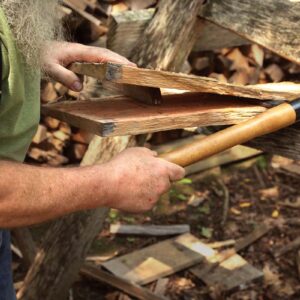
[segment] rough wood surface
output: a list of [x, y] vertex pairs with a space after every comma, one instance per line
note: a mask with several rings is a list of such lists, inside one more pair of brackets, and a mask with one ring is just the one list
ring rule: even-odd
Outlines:
[[[155, 10], [153, 9], [143, 9], [145, 10], [127, 11], [115, 13], [110, 17], [107, 39], [107, 46], [112, 50], [124, 56], [129, 57], [136, 45], [138, 40], [142, 35], [144, 31], [153, 17]], [[200, 35], [196, 40], [192, 51], [204, 51], [217, 49], [221, 48], [237, 46], [249, 43], [249, 42], [238, 35], [211, 22], [203, 19], [200, 24], [202, 28]]]
[[104, 271], [100, 268], [93, 266], [85, 264], [80, 270], [80, 274], [88, 278], [96, 280], [100, 282], [105, 283], [118, 289], [138, 299], [145, 300], [166, 300], [166, 298], [161, 296], [156, 295], [150, 291], [124, 279], [110, 274], [108, 272]]
[[300, 84], [286, 83], [284, 86], [282, 83], [274, 84], [247, 86], [235, 85], [221, 82], [215, 79], [211, 78], [164, 71], [147, 69], [109, 63], [100, 64], [82, 63], [75, 63], [71, 66], [71, 70], [79, 74], [91, 76], [102, 81], [111, 81], [115, 83], [126, 84], [138, 86], [164, 88], [184, 90], [192, 92], [212, 93], [216, 94], [250, 98], [265, 100], [281, 100], [294, 99], [300, 96]]
[[199, 10], [202, 5], [203, 0], [183, 0], [179, 1], [160, 1], [154, 19], [153, 17], [144, 31], [132, 53], [130, 55], [130, 59], [138, 64], [138, 66], [146, 68], [157, 68], [165, 70], [180, 71], [183, 65], [191, 51], [196, 40], [197, 40], [202, 29], [198, 22], [197, 15]]
[[138, 284], [147, 284], [157, 279], [174, 273], [181, 270], [199, 263], [208, 256], [214, 256], [215, 251], [204, 244], [198, 239], [192, 235], [187, 233], [175, 238], [163, 241], [120, 257], [111, 260], [102, 264], [102, 265], [113, 273], [120, 277]]
[[[24, 281], [24, 285], [18, 292], [18, 299], [29, 300], [44, 299], [42, 300], [65, 299], [71, 285], [75, 279], [93, 240], [99, 232], [107, 212], [107, 208], [101, 208], [91, 212], [87, 211], [70, 215], [55, 222], [49, 229], [30, 269]], [[125, 148], [131, 143], [131, 139], [127, 137], [112, 138], [105, 139], [97, 138], [91, 143], [88, 151], [82, 163], [82, 166], [98, 163], [104, 163]]]
[[213, 263], [206, 261], [203, 265], [201, 264], [197, 267], [191, 269], [192, 273], [206, 283], [210, 287], [222, 291], [228, 291], [238, 287], [242, 285], [243, 286], [248, 284], [255, 280], [263, 278], [263, 273], [251, 265], [244, 259], [239, 255], [235, 254], [222, 262], [218, 265], [211, 269], [208, 267]]
[[110, 233], [114, 234], [133, 235], [156, 236], [160, 236], [177, 235], [186, 233], [190, 232], [190, 226], [188, 225], [131, 225], [117, 224], [114, 224], [110, 225]]
[[210, 0], [201, 9], [200, 15], [205, 18], [221, 26], [239, 34], [245, 38], [261, 45], [282, 56], [299, 64], [300, 62], [300, 40], [299, 36], [300, 32], [299, 26], [300, 20], [300, 1], [272, 0], [257, 0], [253, 1], [245, 0]]
[[44, 106], [42, 111], [46, 115], [54, 117], [75, 126], [102, 136], [114, 136], [131, 134], [134, 135], [164, 130], [198, 126], [219, 125], [226, 125], [239, 123], [252, 117], [266, 110], [263, 106], [253, 104], [229, 97], [205, 94], [180, 94], [178, 95], [168, 95], [164, 96], [164, 103], [159, 106], [151, 106], [137, 102], [129, 98], [123, 97], [116, 97], [92, 101], [61, 102], [54, 104]]

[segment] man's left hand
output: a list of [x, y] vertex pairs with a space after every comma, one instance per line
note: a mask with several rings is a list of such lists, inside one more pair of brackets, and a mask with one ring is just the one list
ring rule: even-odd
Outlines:
[[115, 63], [136, 66], [125, 58], [105, 48], [91, 47], [76, 43], [58, 42], [52, 42], [46, 45], [47, 49], [44, 51], [43, 62], [43, 68], [47, 75], [48, 75], [53, 79], [61, 83], [70, 89], [77, 92], [81, 91], [83, 87], [81, 79], [73, 72], [67, 69], [70, 64], [76, 62], [87, 62], [96, 63], [113, 62]]

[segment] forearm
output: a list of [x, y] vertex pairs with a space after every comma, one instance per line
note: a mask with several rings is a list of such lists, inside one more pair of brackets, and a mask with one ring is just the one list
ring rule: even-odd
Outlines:
[[47, 168], [37, 167], [2, 161], [0, 164], [0, 228], [8, 228], [29, 225], [42, 222], [51, 219], [76, 211], [93, 208], [106, 204], [107, 198], [112, 187], [108, 182], [107, 170], [105, 165], [99, 166], [80, 168]]

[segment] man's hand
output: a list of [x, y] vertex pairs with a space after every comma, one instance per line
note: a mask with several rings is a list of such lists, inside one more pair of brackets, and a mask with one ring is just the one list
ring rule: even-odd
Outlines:
[[183, 168], [159, 158], [156, 157], [156, 153], [146, 148], [129, 148], [121, 153], [107, 164], [108, 170], [107, 176], [111, 178], [110, 196], [106, 205], [110, 207], [133, 213], [139, 213], [147, 211], [151, 209], [159, 199], [159, 197], [170, 189], [171, 182], [179, 180], [184, 177], [185, 171]]
[[73, 72], [67, 69], [67, 66], [74, 62], [87, 62], [96, 63], [111, 62], [136, 66], [125, 58], [105, 48], [91, 47], [76, 43], [58, 42], [51, 42], [46, 45], [43, 57], [43, 69], [50, 77], [66, 86], [70, 89], [77, 92], [81, 91], [83, 87], [81, 79]]

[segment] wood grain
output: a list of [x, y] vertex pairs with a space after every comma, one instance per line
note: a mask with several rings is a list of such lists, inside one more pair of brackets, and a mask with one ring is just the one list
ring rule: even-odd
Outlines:
[[106, 268], [116, 275], [127, 280], [129, 280], [137, 284], [147, 284], [159, 278], [164, 277], [196, 264], [215, 254], [215, 251], [204, 244], [197, 238], [190, 234], [185, 234], [172, 239], [166, 240], [117, 258], [111, 260], [102, 264]]
[[248, 119], [266, 110], [264, 107], [229, 97], [206, 94], [189, 94], [169, 95], [164, 96], [164, 103], [159, 106], [151, 106], [137, 102], [127, 97], [114, 97], [93, 101], [61, 102], [54, 104], [43, 106], [42, 110], [43, 114], [59, 119], [73, 125], [102, 136], [112, 136], [132, 134], [133, 135], [164, 130], [175, 129], [196, 126], [223, 125], [235, 124]]
[[237, 33], [243, 37], [258, 44], [296, 63], [300, 64], [300, 31], [299, 27], [300, 19], [300, 1], [274, 0], [256, 0], [252, 1], [246, 0], [210, 0], [201, 8], [200, 15], [205, 18], [225, 28]]
[[[138, 39], [142, 36], [145, 29], [148, 25], [154, 15], [155, 10], [151, 8], [151, 9], [138, 10], [134, 11], [127, 11], [115, 13], [111, 16], [108, 27], [107, 44], [110, 49], [128, 58], [134, 49], [135, 49]], [[249, 43], [249, 42], [238, 35], [211, 22], [206, 20], [201, 20], [201, 31], [199, 36], [194, 43], [192, 51], [205, 51], [228, 47], [238, 46]]]
[[193, 92], [212, 93], [222, 95], [226, 95], [251, 98], [263, 100], [284, 100], [296, 98], [300, 96], [300, 84], [289, 83], [289, 87], [284, 86], [283, 84], [244, 86], [223, 83], [211, 78], [164, 71], [139, 68], [128, 66], [109, 63], [102, 64], [80, 63], [75, 63], [71, 65], [71, 70], [79, 74], [91, 76], [103, 81], [110, 81], [116, 83], [133, 85], [151, 87], [179, 89]]

